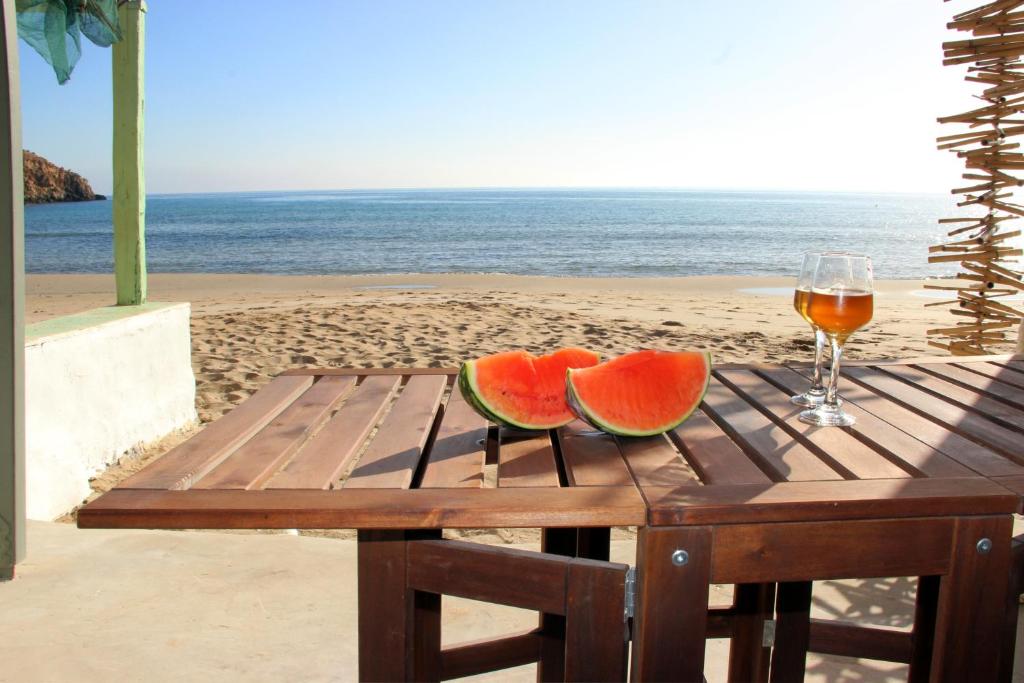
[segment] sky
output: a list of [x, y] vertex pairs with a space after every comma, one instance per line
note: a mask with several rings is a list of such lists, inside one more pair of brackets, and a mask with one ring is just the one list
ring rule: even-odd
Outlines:
[[[151, 0], [146, 18], [146, 174], [149, 193], [368, 188], [556, 187], [638, 187], [910, 192], [949, 192], [962, 172], [954, 156], [935, 149], [934, 137], [958, 130], [940, 130], [934, 118], [974, 107], [976, 89], [962, 81], [964, 67], [941, 67], [941, 41], [959, 38], [944, 28], [951, 15], [978, 2], [925, 0], [735, 0], [725, 3], [708, 0], [307, 0], [295, 4], [266, 0]], [[20, 49], [24, 147], [85, 176], [101, 194], [111, 192], [111, 54], [84, 41], [82, 58], [67, 85], [59, 86], [49, 66], [22, 41]]]

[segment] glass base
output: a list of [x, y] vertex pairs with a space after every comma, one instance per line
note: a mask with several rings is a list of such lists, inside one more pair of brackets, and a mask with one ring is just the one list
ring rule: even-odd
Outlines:
[[799, 416], [800, 421], [817, 426], [852, 426], [856, 421], [854, 417], [842, 411], [840, 405], [832, 406], [822, 405], [815, 408], [807, 410], [801, 412]]
[[819, 394], [812, 391], [808, 391], [802, 394], [796, 395], [790, 397], [790, 402], [795, 405], [805, 407], [815, 407], [824, 403], [825, 397], [825, 391], [823, 391]]
[[[826, 394], [824, 389], [820, 395], [809, 391], [803, 394], [795, 395], [790, 397], [790, 402], [795, 405], [810, 408], [814, 408], [824, 404]], [[843, 402], [842, 399], [837, 398], [837, 405], [841, 406]]]

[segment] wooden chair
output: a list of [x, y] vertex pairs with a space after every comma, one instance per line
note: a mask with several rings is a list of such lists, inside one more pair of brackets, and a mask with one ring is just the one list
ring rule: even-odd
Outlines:
[[[628, 647], [625, 608], [626, 565], [550, 552], [534, 552], [438, 538], [436, 532], [363, 532], [359, 535], [359, 591], [360, 681], [397, 680], [440, 681], [538, 662], [538, 681], [626, 681]], [[450, 595], [541, 612], [539, 628], [495, 639], [441, 647], [441, 595]]]
[[[736, 602], [731, 609], [722, 610], [717, 628], [713, 613], [709, 637], [734, 637], [730, 655], [729, 681], [763, 681], [788, 680], [796, 670], [802, 670], [807, 652], [913, 664], [917, 673], [911, 680], [927, 680], [938, 594], [938, 577], [919, 577], [913, 628], [909, 633], [810, 618], [811, 582], [798, 582], [764, 586], [761, 597], [749, 587], [746, 599], [738, 586]], [[1024, 592], [1024, 534], [1012, 540], [1012, 565], [999, 666], [999, 681], [1012, 681], [1021, 596]], [[772, 609], [770, 600], [777, 590], [775, 609], [776, 625], [770, 657], [757, 649], [755, 639]], [[733, 622], [745, 613], [751, 633], [746, 633]], [[745, 610], [738, 608], [742, 604], [748, 605]]]

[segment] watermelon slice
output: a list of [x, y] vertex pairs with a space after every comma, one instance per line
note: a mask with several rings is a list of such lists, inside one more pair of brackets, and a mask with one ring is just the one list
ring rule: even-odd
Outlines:
[[567, 370], [567, 399], [571, 408], [579, 417], [602, 431], [623, 436], [649, 436], [669, 431], [685, 421], [699, 405], [708, 387], [711, 370], [711, 354], [704, 352], [671, 352], [646, 350], [630, 353], [593, 367]]
[[537, 357], [523, 350], [499, 353], [464, 363], [459, 374], [459, 387], [467, 402], [483, 417], [496, 423], [528, 430], [540, 430], [561, 427], [573, 420], [574, 416], [566, 402], [565, 378], [568, 369], [594, 366], [601, 360], [597, 353], [578, 348], [565, 348], [546, 356]]

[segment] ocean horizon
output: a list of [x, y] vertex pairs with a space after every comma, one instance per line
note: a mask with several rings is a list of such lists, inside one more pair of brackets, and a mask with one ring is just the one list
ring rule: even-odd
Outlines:
[[[841, 249], [867, 253], [874, 259], [876, 278], [901, 279], [951, 275], [955, 268], [927, 264], [927, 249], [945, 235], [936, 219], [957, 214], [951, 197], [941, 194], [644, 189], [323, 190], [177, 194], [152, 194], [147, 197], [147, 262], [151, 273], [384, 274], [414, 273], [502, 273], [555, 276], [638, 277], [702, 275], [792, 275], [807, 249]], [[101, 273], [113, 270], [111, 201], [26, 206], [25, 215], [26, 272], [32, 273]]]

